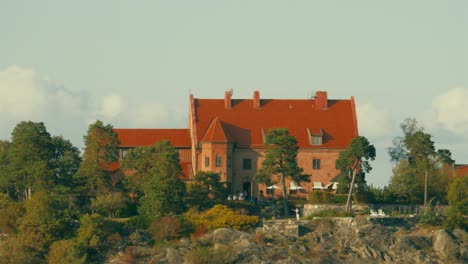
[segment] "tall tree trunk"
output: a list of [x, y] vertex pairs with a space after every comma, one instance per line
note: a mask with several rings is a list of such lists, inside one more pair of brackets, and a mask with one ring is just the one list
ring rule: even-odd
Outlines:
[[347, 199], [346, 208], [346, 212], [351, 212], [351, 199], [354, 186], [355, 179], [356, 173], [357, 175], [357, 171], [355, 168], [353, 171], [352, 180], [350, 185], [349, 192]]
[[286, 217], [289, 216], [289, 211], [287, 203], [286, 192], [285, 177], [282, 173], [281, 178], [282, 188], [283, 202], [284, 210], [284, 214]]
[[425, 172], [424, 185], [424, 207], [428, 206], [427, 205], [427, 198], [428, 182], [428, 171], [426, 168]]

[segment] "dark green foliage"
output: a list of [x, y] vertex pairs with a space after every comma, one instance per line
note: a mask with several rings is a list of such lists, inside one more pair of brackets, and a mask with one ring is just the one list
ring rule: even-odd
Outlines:
[[353, 214], [348, 212], [335, 210], [336, 209], [324, 209], [319, 212], [309, 215], [306, 219], [310, 220], [314, 217], [352, 217], [353, 215]]
[[71, 226], [71, 218], [64, 209], [64, 205], [58, 200], [44, 192], [39, 191], [34, 194], [30, 200], [26, 201], [24, 205], [25, 209], [24, 215], [18, 221], [16, 233], [11, 236], [5, 246], [7, 252], [14, 252], [11, 256], [7, 255], [8, 262], [15, 263], [20, 263], [29, 258], [28, 263], [39, 263], [44, 262], [50, 246], [55, 240], [69, 236], [73, 230]]
[[90, 198], [95, 197], [99, 193], [105, 193], [110, 192], [112, 188], [111, 179], [111, 172], [108, 171], [108, 166], [112, 163], [118, 161], [118, 138], [111, 125], [104, 125], [101, 121], [97, 121], [89, 126], [87, 133], [84, 137], [85, 145], [82, 162], [77, 172], [74, 176], [75, 183], [79, 186], [80, 195], [85, 198], [88, 203]]
[[150, 218], [150, 219], [161, 216], [171, 214], [179, 214], [185, 211], [185, 206], [184, 202], [186, 194], [184, 182], [178, 178], [182, 174], [179, 159], [179, 152], [167, 141], [163, 141], [149, 147], [141, 147], [130, 150], [122, 164], [122, 170], [133, 170], [133, 175], [127, 177], [125, 184], [128, 190], [140, 195], [138, 210], [140, 214]]
[[227, 189], [224, 184], [220, 181], [220, 177], [218, 173], [198, 171], [196, 174], [192, 183], [188, 185], [188, 190], [186, 203], [188, 208], [195, 208], [198, 210], [203, 210], [208, 209], [212, 207], [216, 204], [221, 204], [226, 198], [228, 193]]
[[249, 201], [244, 200], [238, 201], [239, 200], [233, 201], [226, 200], [225, 199], [224, 204], [238, 213], [243, 214], [247, 214], [251, 215], [255, 213], [256, 212], [256, 208], [255, 204]]
[[310, 182], [310, 176], [302, 173], [304, 171], [297, 164], [297, 154], [298, 148], [297, 141], [294, 136], [290, 135], [287, 129], [284, 128], [270, 129], [265, 136], [265, 144], [269, 146], [265, 153], [265, 158], [260, 169], [259, 169], [255, 178], [257, 182], [269, 185], [274, 184], [273, 177], [278, 176], [282, 186], [283, 206], [285, 215], [289, 215], [289, 211], [286, 198], [286, 188], [285, 179], [288, 177], [297, 183], [304, 181]]
[[372, 193], [373, 203], [380, 204], [390, 204], [397, 203], [398, 201], [397, 196], [391, 191], [389, 187], [386, 186], [382, 188], [376, 187], [375, 187], [371, 185], [368, 189], [369, 192]]
[[324, 204], [331, 203], [332, 199], [332, 194], [328, 193], [330, 192], [320, 191], [313, 191], [308, 194], [309, 202], [309, 203], [314, 204]]
[[0, 188], [6, 191], [16, 199], [21, 200], [26, 200], [31, 198], [33, 192], [48, 189], [52, 186], [53, 181], [52, 177], [53, 173], [50, 165], [50, 161], [52, 156], [52, 149], [51, 136], [47, 131], [43, 123], [25, 122], [21, 122], [13, 130], [11, 144], [3, 144], [2, 148], [7, 150], [0, 156], [1, 161], [0, 178]]
[[87, 263], [100, 262], [106, 253], [112, 246], [112, 238], [115, 233], [122, 233], [123, 224], [111, 220], [107, 220], [102, 216], [98, 214], [84, 214], [80, 219], [80, 226], [77, 231], [76, 240], [76, 245], [79, 251], [79, 256], [85, 256]]
[[72, 145], [70, 141], [60, 137], [55, 136], [51, 138], [52, 150], [52, 154], [50, 162], [53, 173], [54, 187], [55, 189], [62, 188], [62, 190], [57, 190], [58, 193], [69, 192], [74, 187], [73, 182], [73, 176], [77, 171], [80, 165], [81, 161], [79, 149]]
[[333, 203], [342, 204], [346, 203], [348, 194], [334, 194], [331, 198], [331, 202]]
[[397, 195], [399, 201], [411, 203], [422, 203], [426, 205], [431, 201], [444, 202], [447, 191], [449, 171], [448, 166], [454, 162], [451, 158], [451, 151], [444, 149], [436, 151], [430, 134], [424, 132], [422, 127], [418, 127], [416, 119], [406, 119], [401, 125], [403, 136], [396, 137], [394, 140], [394, 146], [388, 149], [389, 154], [392, 161], [396, 162], [390, 186], [390, 190]]
[[441, 215], [440, 215], [433, 211], [431, 207], [428, 207], [424, 209], [424, 211], [419, 216], [418, 222], [422, 224], [433, 226], [441, 226], [444, 221], [444, 217]]
[[0, 233], [13, 234], [17, 232], [19, 222], [18, 220], [24, 215], [25, 211], [23, 203], [14, 201], [6, 194], [0, 193]]
[[25, 122], [21, 122], [15, 128], [12, 134], [12, 142], [10, 143], [4, 141], [0, 142], [0, 189], [11, 197], [19, 201], [30, 199], [33, 194], [38, 191], [44, 191], [51, 192], [72, 203], [75, 199], [73, 193], [74, 186], [72, 180], [72, 176], [76, 171], [80, 163], [80, 158], [78, 149], [69, 142], [61, 137], [51, 137], [47, 131], [43, 123]]
[[[364, 177], [363, 174], [369, 172], [373, 169], [370, 165], [369, 160], [374, 160], [376, 156], [376, 150], [374, 146], [370, 144], [368, 140], [364, 136], [359, 136], [352, 140], [348, 150], [340, 152], [339, 158], [336, 163], [338, 168], [341, 170], [342, 174], [347, 174], [351, 177], [350, 185], [346, 207], [346, 209], [349, 213], [351, 210], [351, 198], [355, 184], [360, 182], [355, 179], [357, 178], [361, 179], [361, 186], [363, 185], [362, 182]], [[357, 177], [355, 176], [360, 175]]]
[[98, 194], [91, 202], [91, 208], [92, 210], [105, 215], [109, 217], [117, 217], [119, 213], [126, 205], [127, 198], [120, 192], [112, 192], [110, 193]]
[[468, 214], [468, 177], [457, 177], [450, 183], [448, 192], [447, 197], [450, 207], [447, 213], [447, 219], [444, 224], [447, 228], [454, 228], [458, 227], [468, 231], [468, 220], [466, 217]]

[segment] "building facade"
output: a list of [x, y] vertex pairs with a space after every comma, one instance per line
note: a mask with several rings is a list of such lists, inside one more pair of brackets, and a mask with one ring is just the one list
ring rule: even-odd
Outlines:
[[298, 165], [304, 169], [304, 173], [310, 175], [311, 182], [296, 183], [287, 181], [287, 188], [292, 195], [303, 195], [315, 189], [331, 189], [336, 186], [333, 181], [340, 174], [335, 165], [340, 152], [346, 149], [352, 139], [358, 136], [358, 126], [354, 98], [335, 100], [328, 99], [327, 92], [319, 91], [313, 97], [306, 99], [261, 99], [258, 91], [254, 92], [252, 99], [232, 99], [232, 91], [226, 91], [223, 99], [199, 99], [190, 94], [188, 129], [115, 129], [120, 141], [121, 158], [125, 158], [125, 152], [128, 148], [151, 145], [160, 140], [168, 140], [178, 149], [185, 180], [191, 180], [196, 171], [212, 171], [218, 173], [232, 192], [246, 191], [255, 195], [261, 190], [265, 193], [271, 193], [276, 188], [255, 184], [254, 177], [264, 158], [265, 151], [264, 136], [272, 128], [286, 128], [297, 140], [299, 148], [297, 157]]

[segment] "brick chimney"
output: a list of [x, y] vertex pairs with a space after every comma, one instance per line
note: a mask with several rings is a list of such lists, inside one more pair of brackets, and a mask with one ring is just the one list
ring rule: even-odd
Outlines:
[[225, 103], [225, 108], [227, 109], [231, 109], [232, 105], [231, 100], [232, 94], [232, 90], [228, 91], [225, 91], [225, 95], [224, 99]]
[[316, 94], [315, 98], [316, 104], [316, 108], [322, 110], [324, 110], [328, 108], [328, 99], [327, 92], [325, 91], [317, 91]]
[[260, 92], [258, 91], [254, 91], [253, 98], [253, 106], [256, 110], [257, 109], [261, 108], [260, 101]]

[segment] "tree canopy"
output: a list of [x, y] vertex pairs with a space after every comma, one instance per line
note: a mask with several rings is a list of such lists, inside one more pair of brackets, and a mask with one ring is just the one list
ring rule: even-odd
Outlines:
[[443, 199], [447, 191], [448, 177], [448, 173], [443, 164], [451, 164], [454, 162], [451, 158], [451, 154], [449, 150], [443, 149], [436, 151], [434, 143], [430, 134], [425, 132], [423, 128], [418, 126], [416, 119], [405, 119], [400, 126], [404, 136], [399, 136], [394, 139], [394, 146], [389, 148], [388, 152], [392, 161], [396, 162], [391, 181], [390, 189], [399, 194], [402, 199], [411, 202], [421, 202], [426, 206], [428, 203], [428, 197]]
[[227, 189], [224, 185], [220, 180], [219, 174], [212, 172], [208, 172], [198, 171], [194, 177], [194, 182], [188, 185], [188, 190], [187, 194], [188, 198], [186, 202], [187, 202], [188, 207], [195, 208], [201, 210], [208, 209], [212, 207], [216, 204], [221, 204], [226, 197], [228, 193]]
[[265, 152], [265, 157], [261, 167], [256, 174], [255, 179], [257, 182], [269, 185], [275, 182], [275, 177], [279, 177], [282, 187], [282, 191], [284, 211], [284, 215], [289, 215], [289, 211], [286, 198], [286, 176], [297, 183], [304, 181], [310, 181], [309, 175], [303, 175], [303, 169], [298, 166], [297, 161], [297, 157], [298, 147], [296, 138], [289, 134], [288, 130], [284, 128], [270, 129], [265, 136], [265, 143], [268, 147]]
[[80, 186], [79, 190], [82, 196], [90, 199], [94, 197], [99, 193], [111, 192], [111, 183], [110, 178], [111, 174], [108, 169], [109, 165], [117, 161], [119, 157], [118, 148], [119, 142], [116, 134], [113, 130], [112, 124], [104, 125], [103, 122], [99, 120], [89, 126], [87, 133], [84, 137], [85, 147], [80, 166], [77, 172], [74, 176], [74, 179], [77, 185]]
[[352, 140], [348, 149], [344, 151], [340, 152], [339, 158], [337, 161], [337, 167], [344, 173], [348, 172], [351, 179], [347, 201], [346, 208], [347, 212], [351, 211], [351, 198], [353, 191], [357, 174], [366, 173], [370, 172], [372, 169], [369, 160], [374, 160], [376, 156], [376, 150], [374, 146], [370, 144], [366, 137], [358, 136]]
[[181, 213], [185, 208], [184, 200], [185, 196], [185, 184], [179, 177], [182, 172], [179, 161], [179, 152], [167, 141], [162, 141], [152, 146], [146, 147], [140, 147], [129, 150], [122, 164], [123, 170], [128, 170], [132, 171], [132, 175], [128, 177], [127, 186], [137, 192], [141, 193], [139, 209], [140, 214], [152, 218], [173, 213]]

